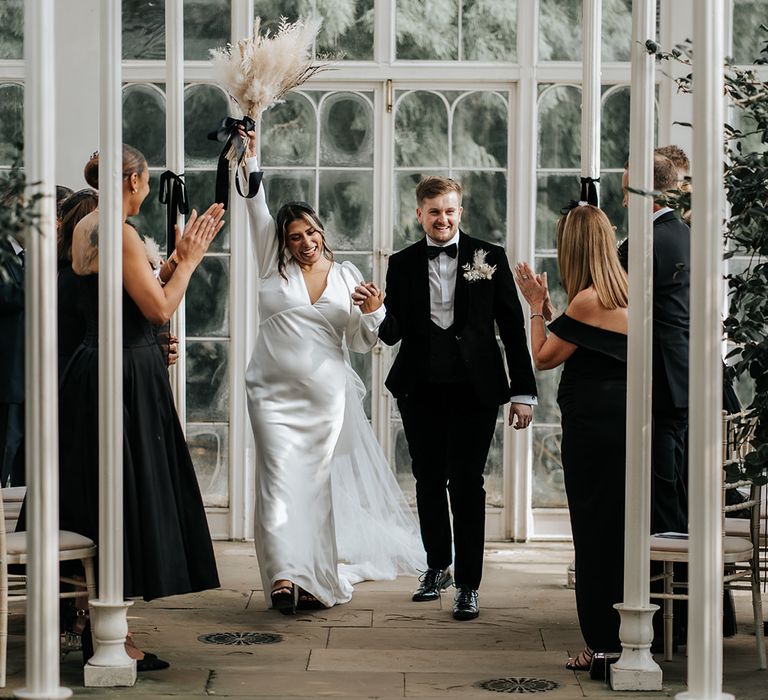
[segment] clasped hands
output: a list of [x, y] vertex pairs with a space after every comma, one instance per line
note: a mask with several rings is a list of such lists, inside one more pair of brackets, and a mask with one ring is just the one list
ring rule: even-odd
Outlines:
[[354, 305], [358, 306], [363, 314], [371, 313], [379, 309], [383, 302], [383, 295], [380, 289], [373, 282], [367, 283], [363, 282], [356, 286], [354, 291], [351, 296]]

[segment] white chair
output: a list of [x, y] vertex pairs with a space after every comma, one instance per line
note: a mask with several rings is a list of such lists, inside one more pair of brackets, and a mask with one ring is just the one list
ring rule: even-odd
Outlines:
[[[26, 532], [6, 532], [6, 519], [16, 507], [14, 503], [19, 504], [15, 516], [17, 520], [20, 507], [18, 489], [2, 489], [2, 498], [0, 498], [0, 687], [6, 687], [6, 665], [8, 626], [8, 611], [10, 602], [26, 601], [26, 576], [8, 573], [8, 565], [27, 565], [27, 541]], [[96, 545], [88, 538], [72, 532], [59, 531], [59, 562], [66, 561], [81, 560], [85, 574], [85, 584], [81, 580], [63, 577], [59, 580], [75, 587], [74, 591], [60, 592], [60, 598], [74, 598], [86, 591], [89, 599], [95, 598], [96, 592], [94, 570], [94, 559], [96, 555]], [[9, 511], [6, 515], [4, 503], [7, 491], [9, 499]]]
[[[739, 463], [747, 452], [748, 442], [755, 425], [744, 418], [743, 413], [723, 416], [723, 500], [722, 515], [724, 524], [722, 547], [724, 568], [723, 585], [726, 590], [751, 590], [757, 652], [760, 670], [767, 668], [760, 583], [760, 544], [762, 487], [753, 483], [741, 481], [730, 483], [725, 481], [726, 467]], [[664, 646], [664, 660], [672, 660], [672, 638], [673, 600], [686, 600], [688, 583], [674, 580], [674, 562], [689, 562], [689, 545], [687, 537], [679, 539], [655, 535], [651, 537], [650, 560], [663, 562], [663, 573], [651, 577], [651, 581], [664, 580], [663, 593], [651, 591], [650, 597], [663, 600]], [[734, 505], [725, 506], [725, 494], [729, 489], [749, 487], [749, 494], [744, 502]], [[749, 519], [726, 517], [738, 510], [749, 510]], [[732, 532], [745, 536], [732, 536]]]

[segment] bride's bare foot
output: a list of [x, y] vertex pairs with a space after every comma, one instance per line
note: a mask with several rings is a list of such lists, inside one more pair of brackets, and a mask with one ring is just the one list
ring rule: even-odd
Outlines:
[[129, 632], [126, 638], [125, 645], [125, 650], [129, 657], [138, 661], [143, 660], [145, 655], [143, 651], [138, 648], [133, 641], [131, 633]]

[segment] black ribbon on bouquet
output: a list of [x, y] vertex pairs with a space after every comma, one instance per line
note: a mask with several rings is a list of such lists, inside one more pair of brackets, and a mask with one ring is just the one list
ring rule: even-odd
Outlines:
[[[226, 118], [221, 122], [218, 128], [208, 134], [208, 139], [218, 141], [224, 144], [218, 160], [216, 183], [215, 202], [224, 204], [225, 210], [228, 206], [230, 185], [229, 178], [229, 160], [235, 161], [235, 183], [238, 194], [246, 198], [253, 198], [257, 193], [261, 183], [263, 172], [250, 173], [248, 180], [248, 190], [246, 195], [242, 192], [239, 179], [239, 167], [243, 162], [246, 151], [246, 141], [239, 134], [238, 127], [242, 127], [247, 132], [255, 129], [255, 120], [245, 115], [242, 119]], [[230, 153], [234, 156], [229, 158]]]
[[599, 206], [599, 199], [596, 183], [600, 182], [600, 178], [583, 177], [581, 180], [580, 200], [571, 200], [560, 210], [562, 215], [566, 215], [574, 208], [582, 204], [586, 204], [594, 206]]
[[178, 214], [185, 215], [189, 213], [189, 205], [187, 192], [183, 174], [178, 175], [167, 169], [160, 177], [159, 198], [160, 203], [166, 206], [167, 235], [166, 246], [166, 257], [170, 256], [174, 249], [176, 240], [175, 233], [175, 226], [177, 222]]

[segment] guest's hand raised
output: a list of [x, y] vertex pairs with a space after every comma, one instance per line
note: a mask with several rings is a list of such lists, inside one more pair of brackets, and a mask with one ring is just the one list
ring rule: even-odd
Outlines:
[[179, 235], [178, 227], [176, 227], [176, 250], [175, 255], [179, 264], [186, 263], [196, 267], [201, 261], [211, 243], [224, 224], [222, 220], [224, 209], [223, 204], [212, 204], [201, 216], [193, 209], [185, 227], [183, 235]]
[[525, 262], [518, 262], [514, 268], [514, 273], [515, 281], [523, 296], [534, 311], [540, 312], [548, 295], [547, 289], [540, 276], [534, 274], [529, 265]]
[[555, 310], [550, 298], [548, 286], [547, 272], [543, 272], [543, 273], [536, 275], [536, 280], [544, 287], [546, 295], [544, 301], [542, 312], [545, 322], [550, 322], [554, 316]]
[[352, 295], [353, 304], [360, 307], [362, 313], [365, 314], [371, 313], [379, 309], [383, 302], [383, 296], [381, 290], [372, 282], [370, 283], [362, 283], [356, 287]]

